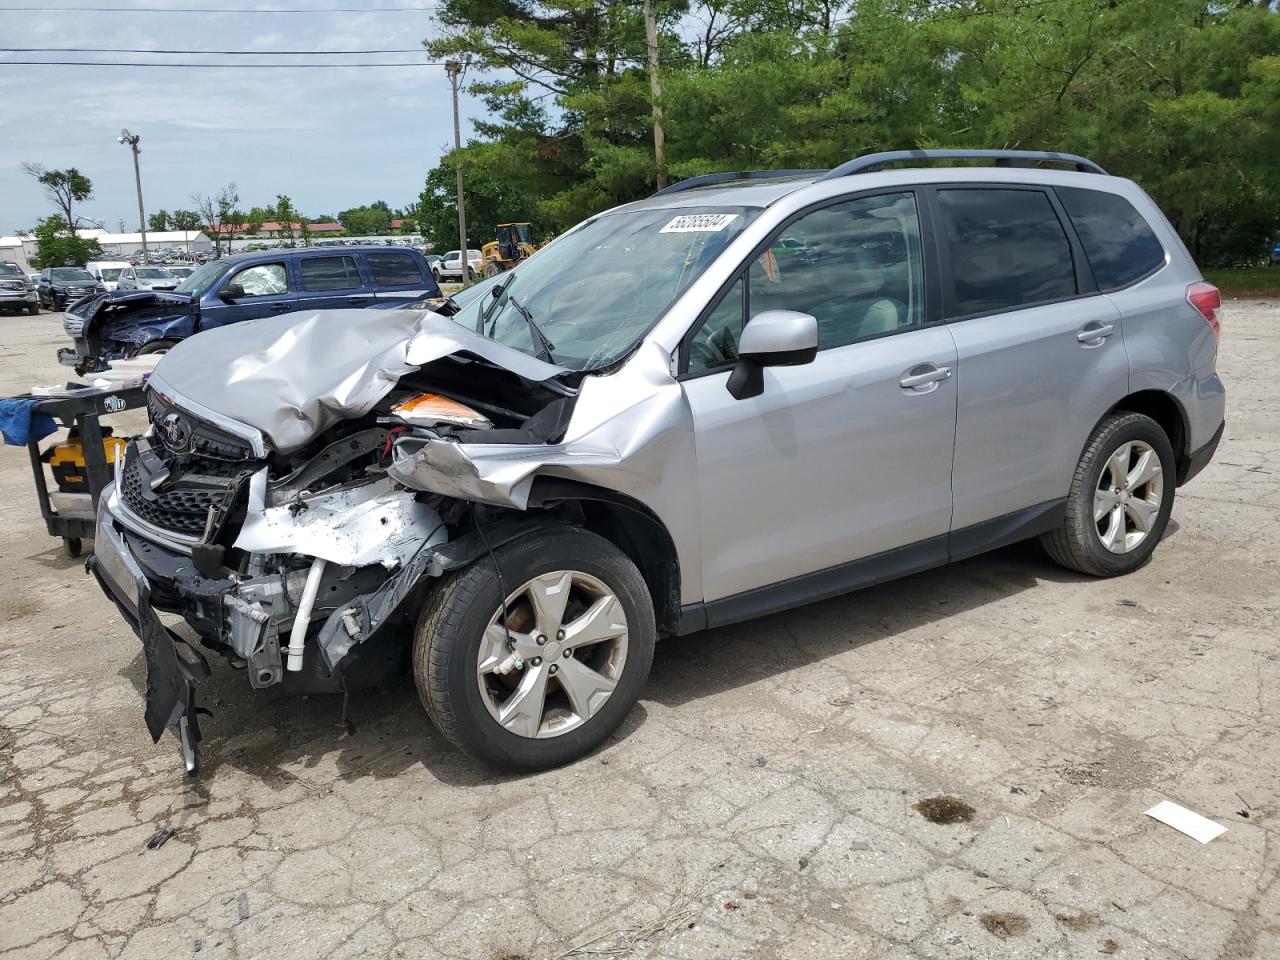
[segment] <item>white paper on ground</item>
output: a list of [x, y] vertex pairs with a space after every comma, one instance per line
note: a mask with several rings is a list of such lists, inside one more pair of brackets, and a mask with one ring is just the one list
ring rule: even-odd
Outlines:
[[1182, 832], [1204, 844], [1226, 832], [1227, 828], [1185, 808], [1166, 800], [1147, 810], [1145, 814]]

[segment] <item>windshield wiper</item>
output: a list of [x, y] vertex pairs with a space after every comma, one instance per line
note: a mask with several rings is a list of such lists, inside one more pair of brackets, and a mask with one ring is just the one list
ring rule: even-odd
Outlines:
[[[492, 298], [490, 303], [485, 307], [479, 310], [477, 320], [475, 332], [484, 336], [484, 326], [499, 303], [503, 294], [515, 279], [514, 274], [504, 282], [498, 283], [484, 296]], [[488, 335], [492, 337], [492, 332]]]
[[514, 296], [508, 295], [508, 300], [525, 319], [537, 349], [537, 356], [544, 359], [549, 363], [555, 363], [555, 359], [553, 354], [554, 346], [550, 341], [534, 319], [530, 311], [518, 300]]

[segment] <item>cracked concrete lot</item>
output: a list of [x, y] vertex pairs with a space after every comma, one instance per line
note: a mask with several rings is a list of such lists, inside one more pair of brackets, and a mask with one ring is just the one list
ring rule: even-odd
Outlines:
[[[0, 860], [0, 959], [251, 957], [562, 958], [587, 955], [676, 958], [1130, 958], [1216, 960], [1280, 957], [1280, 766], [1277, 762], [1280, 580], [1280, 302], [1229, 301], [1220, 367], [1229, 389], [1227, 436], [1212, 466], [1178, 495], [1169, 536], [1146, 569], [1118, 581], [1090, 581], [1053, 567], [1032, 543], [786, 614], [662, 645], [639, 707], [607, 747], [571, 767], [537, 776], [500, 777], [451, 750], [431, 728], [409, 683], [351, 698], [354, 734], [343, 736], [337, 697], [289, 698], [253, 689], [215, 657], [202, 781], [186, 782], [172, 736], [152, 746], [142, 723], [143, 664], [137, 640], [90, 580], [43, 531], [22, 450], [0, 456]], [[63, 379], [52, 354], [63, 342], [58, 315], [1, 319], [0, 391]], [[1230, 828], [1205, 846], [1141, 814], [1163, 798], [1185, 805]], [[145, 845], [163, 827], [174, 834], [155, 850]]]

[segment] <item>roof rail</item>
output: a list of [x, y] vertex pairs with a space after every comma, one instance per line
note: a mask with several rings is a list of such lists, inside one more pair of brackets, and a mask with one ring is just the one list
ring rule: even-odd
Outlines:
[[820, 180], [829, 180], [854, 174], [878, 171], [888, 164], [907, 163], [918, 165], [922, 162], [966, 159], [985, 159], [994, 160], [996, 166], [1020, 166], [1029, 167], [1042, 162], [1052, 162], [1071, 165], [1076, 171], [1103, 175], [1107, 172], [1098, 164], [1086, 158], [1072, 154], [1036, 151], [1008, 150], [975, 150], [923, 149], [882, 152], [857, 157], [830, 170]]
[[796, 176], [816, 176], [827, 172], [821, 169], [788, 169], [784, 170], [768, 170], [712, 173], [678, 181], [656, 192], [653, 196], [665, 195], [714, 184], [743, 180], [766, 179]]

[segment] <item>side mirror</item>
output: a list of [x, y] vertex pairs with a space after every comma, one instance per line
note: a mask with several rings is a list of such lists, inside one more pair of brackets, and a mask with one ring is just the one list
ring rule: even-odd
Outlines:
[[763, 391], [763, 368], [770, 366], [794, 366], [808, 364], [816, 358], [818, 342], [817, 321], [813, 316], [793, 311], [781, 310], [769, 310], [756, 315], [749, 320], [741, 336], [738, 347], [739, 359], [727, 383], [727, 389], [735, 399], [744, 399], [760, 395]]
[[245, 297], [246, 293], [242, 285], [238, 283], [229, 283], [219, 292], [218, 297], [225, 302], [234, 302], [236, 299]]

